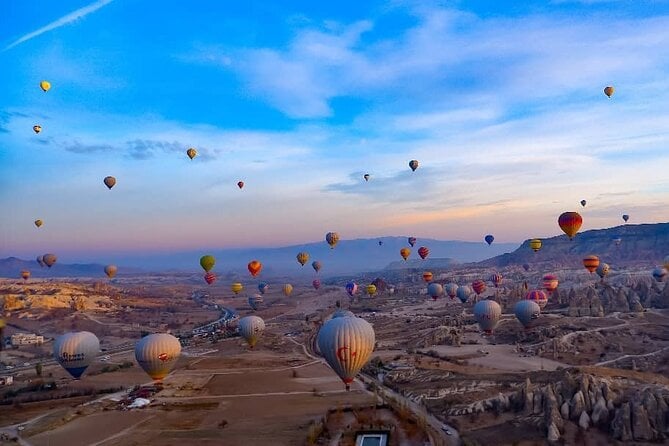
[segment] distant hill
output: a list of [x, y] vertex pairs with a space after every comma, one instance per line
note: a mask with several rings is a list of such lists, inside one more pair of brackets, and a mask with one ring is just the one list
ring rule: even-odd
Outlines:
[[[65, 277], [95, 277], [106, 278], [104, 271], [105, 265], [97, 264], [62, 264], [57, 262], [50, 268], [45, 266], [41, 267], [36, 260], [24, 260], [13, 257], [0, 259], [0, 277], [7, 278], [15, 278], [20, 279], [20, 272], [23, 270], [29, 270], [32, 278]], [[142, 272], [136, 268], [126, 269], [123, 274]]]
[[[669, 223], [659, 223], [655, 224], [624, 225], [611, 228], [585, 231], [577, 234], [571, 242], [565, 235], [542, 239], [543, 246], [539, 252], [534, 253], [529, 246], [528, 239], [515, 251], [497, 256], [477, 263], [478, 266], [493, 267], [502, 267], [510, 265], [535, 264], [545, 264], [555, 267], [572, 267], [580, 265], [583, 257], [590, 254], [598, 255], [601, 261], [613, 266], [638, 265], [645, 265], [649, 266], [660, 264], [665, 256], [669, 254]], [[620, 239], [619, 245], [615, 244], [615, 239]]]
[[[236, 273], [248, 276], [246, 265], [252, 259], [259, 259], [264, 265], [260, 276], [311, 276], [315, 274], [311, 266], [311, 261], [318, 260], [323, 264], [319, 275], [326, 277], [334, 275], [353, 274], [382, 270], [399, 262], [407, 267], [399, 253], [400, 248], [408, 247], [407, 237], [383, 237], [370, 239], [341, 240], [333, 250], [324, 241], [276, 248], [213, 250], [206, 252], [193, 252], [174, 254], [161, 254], [162, 260], [169, 262], [169, 268], [180, 268], [200, 272], [199, 259], [202, 254], [213, 254], [217, 259], [214, 271], [220, 273]], [[445, 241], [430, 239], [419, 239], [412, 251], [409, 261], [420, 260], [417, 251], [420, 246], [428, 246], [430, 253], [427, 262], [441, 258], [449, 264], [453, 262], [475, 262], [513, 250], [519, 245], [515, 243], [500, 243], [489, 246], [482, 242]], [[309, 262], [303, 267], [296, 261], [296, 254], [305, 250], [310, 256]], [[425, 263], [418, 262], [415, 267], [424, 267]]]

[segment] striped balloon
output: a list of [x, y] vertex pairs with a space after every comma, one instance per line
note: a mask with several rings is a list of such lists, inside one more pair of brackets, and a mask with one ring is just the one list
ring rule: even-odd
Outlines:
[[485, 281], [484, 281], [480, 279], [475, 279], [472, 284], [472, 288], [477, 295], [481, 295], [485, 291], [487, 287]]
[[560, 227], [571, 240], [574, 237], [582, 225], [583, 221], [581, 216], [576, 212], [565, 212], [560, 215], [558, 219], [558, 223]]
[[318, 348], [330, 366], [346, 385], [348, 391], [355, 376], [368, 361], [374, 349], [375, 341], [375, 334], [371, 325], [363, 319], [356, 317], [338, 317], [329, 320], [323, 324], [318, 334], [317, 341]]
[[541, 290], [532, 290], [527, 293], [525, 299], [533, 301], [537, 303], [542, 310], [547, 304], [548, 298], [545, 292]]
[[135, 349], [135, 358], [142, 369], [154, 380], [162, 380], [172, 369], [178, 360], [181, 352], [181, 346], [179, 340], [175, 337], [166, 333], [160, 333], [147, 335], [137, 342]]
[[554, 292], [557, 288], [559, 284], [559, 280], [556, 275], [551, 274], [547, 274], [543, 276], [543, 288], [549, 293], [550, 293]]
[[487, 299], [477, 302], [473, 309], [474, 315], [481, 329], [487, 334], [491, 334], [494, 329], [497, 325], [501, 316], [501, 307], [496, 301]]
[[254, 315], [241, 318], [238, 325], [240, 334], [246, 341], [249, 345], [250, 348], [253, 348], [262, 335], [265, 329], [265, 323], [263, 319]]
[[587, 255], [582, 261], [585, 268], [591, 273], [592, 273], [596, 270], [600, 263], [600, 260], [598, 256], [594, 255]]

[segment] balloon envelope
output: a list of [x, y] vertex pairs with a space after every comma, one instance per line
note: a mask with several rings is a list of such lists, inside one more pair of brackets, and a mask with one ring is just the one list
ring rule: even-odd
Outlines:
[[432, 281], [433, 277], [433, 273], [428, 271], [427, 271], [422, 274], [422, 276], [424, 281], [429, 283], [430, 282]]
[[51, 85], [49, 81], [43, 80], [40, 83], [40, 88], [45, 92], [49, 91], [51, 87]]
[[117, 268], [115, 265], [110, 264], [110, 265], [105, 266], [104, 271], [107, 276], [111, 279], [111, 278], [115, 277], [116, 274], [118, 269]]
[[542, 309], [547, 305], [548, 301], [548, 297], [543, 290], [532, 290], [527, 293], [525, 299], [530, 300], [536, 302], [538, 306]]
[[345, 287], [348, 294], [352, 297], [356, 294], [358, 287], [356, 283], [352, 282], [348, 282]]
[[111, 176], [106, 176], [103, 181], [106, 186], [111, 190], [114, 186], [116, 184], [116, 180], [115, 177]]
[[92, 333], [86, 331], [66, 333], [55, 339], [53, 350], [54, 359], [75, 379], [79, 379], [86, 369], [93, 361], [99, 352], [100, 348], [99, 339]]
[[368, 286], [367, 284], [366, 290], [367, 294], [371, 297], [375, 295], [377, 291], [377, 287], [375, 285], [371, 284], [369, 284]]
[[538, 318], [541, 312], [541, 309], [537, 303], [531, 300], [520, 300], [514, 307], [514, 313], [516, 317], [521, 323], [525, 328], [529, 328], [534, 320]]
[[665, 268], [661, 267], [657, 267], [653, 270], [652, 274], [654, 278], [657, 282], [663, 282], [669, 273], [669, 271]]
[[252, 260], [247, 266], [247, 268], [250, 273], [252, 277], [256, 277], [260, 272], [262, 268], [262, 263], [256, 260]]
[[444, 286], [444, 292], [452, 299], [456, 297], [458, 288], [457, 284], [453, 283], [449, 283]]
[[623, 213], [622, 218], [626, 223], [628, 221], [630, 217], [628, 216], [630, 215], [624, 214]]
[[34, 125], [33, 127], [33, 131], [37, 134], [39, 134], [42, 130], [42, 129], [41, 125]]
[[417, 241], [416, 237], [408, 237], [408, 242], [411, 247], [414, 247]]
[[443, 287], [442, 285], [438, 283], [433, 282], [428, 285], [427, 290], [428, 294], [435, 300], [440, 296], [443, 294]]
[[581, 216], [576, 212], [565, 212], [560, 215], [558, 219], [558, 223], [560, 227], [571, 240], [574, 237], [582, 225], [583, 221]]
[[489, 234], [485, 236], [484, 239], [487, 244], [490, 245], [492, 244], [494, 240], [494, 236], [490, 234]]
[[261, 294], [265, 294], [269, 287], [269, 285], [268, 284], [264, 282], [260, 282], [258, 285], [258, 289]]
[[283, 293], [286, 297], [290, 296], [293, 290], [293, 286], [290, 284], [284, 284], [282, 289]]
[[214, 256], [210, 255], [205, 255], [201, 257], [200, 262], [201, 267], [206, 271], [204, 272], [209, 272], [214, 266], [216, 261]]
[[34, 221], [35, 226], [39, 228], [40, 227], [43, 225], [43, 221], [40, 219], [38, 219]]
[[606, 86], [604, 89], [604, 93], [607, 97], [611, 98], [615, 91], [615, 88], [612, 86]]
[[44, 254], [42, 257], [44, 264], [48, 266], [49, 268], [53, 266], [56, 262], [57, 260], [57, 256], [53, 254]]
[[206, 274], [205, 272], [204, 278], [205, 282], [210, 285], [214, 283], [217, 279], [215, 273], [211, 272], [207, 272]]
[[312, 262], [312, 268], [318, 273], [320, 270], [322, 266], [321, 262], [319, 261], [316, 261]]
[[330, 232], [328, 233], [327, 233], [325, 238], [326, 242], [330, 245], [331, 248], [334, 248], [338, 242], [340, 237], [338, 233], [336, 232]]
[[485, 282], [481, 279], [477, 279], [472, 282], [472, 288], [477, 295], [481, 295], [485, 291], [487, 287]]
[[547, 292], [551, 293], [556, 290], [559, 284], [559, 280], [558, 277], [552, 274], [547, 274], [543, 276], [543, 287]]
[[241, 283], [237, 282], [236, 282], [231, 285], [231, 290], [232, 290], [234, 294], [238, 294], [239, 292], [243, 290], [243, 286]]
[[299, 252], [296, 257], [298, 262], [303, 266], [304, 266], [309, 259], [309, 254], [306, 252]]
[[194, 148], [189, 148], [186, 152], [188, 157], [192, 160], [193, 159], [197, 156], [197, 150]]
[[475, 319], [476, 319], [481, 329], [487, 333], [491, 333], [497, 325], [501, 315], [501, 308], [499, 304], [492, 300], [487, 299], [477, 302], [473, 309]]
[[535, 252], [539, 251], [541, 249], [542, 245], [542, 241], [539, 239], [534, 239], [530, 241], [530, 248]]
[[312, 285], [317, 291], [320, 288], [321, 284], [320, 280], [319, 279], [315, 279], [312, 281]]
[[414, 171], [418, 168], [419, 165], [419, 162], [416, 160], [411, 160], [409, 163], [409, 166], [413, 172]]
[[[25, 280], [23, 281], [27, 281], [30, 278], [31, 274], [32, 273], [28, 270], [22, 270], [20, 276], [21, 274], [21, 278]], [[4, 342], [5, 341], [0, 339], [0, 341]]]
[[262, 335], [265, 329], [265, 323], [263, 319], [254, 315], [241, 318], [238, 324], [240, 336], [246, 340], [250, 348], [253, 348]]
[[135, 358], [142, 369], [154, 380], [162, 380], [172, 369], [176, 363], [181, 353], [181, 346], [179, 340], [175, 337], [166, 333], [149, 334], [136, 343], [135, 350]]
[[336, 317], [325, 322], [318, 333], [317, 344], [321, 353], [329, 365], [342, 380], [348, 389], [355, 376], [368, 361], [374, 349], [375, 341], [375, 334], [371, 325], [363, 319], [355, 317]]
[[601, 264], [597, 267], [596, 272], [599, 277], [603, 279], [609, 274], [610, 270], [610, 266], [606, 263], [599, 263]]
[[402, 258], [406, 261], [407, 259], [410, 255], [411, 251], [410, 249], [405, 247], [400, 249], [400, 254]]
[[600, 263], [600, 260], [598, 256], [594, 255], [589, 255], [585, 257], [584, 257], [582, 262], [585, 268], [591, 273], [592, 273], [596, 270]]
[[580, 203], [583, 207], [585, 207], [587, 203], [587, 201], [585, 200], [581, 200]]
[[430, 251], [429, 250], [427, 247], [421, 247], [418, 249], [418, 253], [422, 260], [428, 257]]

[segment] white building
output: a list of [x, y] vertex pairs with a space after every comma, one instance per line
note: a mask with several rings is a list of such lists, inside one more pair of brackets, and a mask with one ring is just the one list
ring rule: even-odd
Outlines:
[[44, 337], [31, 333], [26, 334], [24, 333], [16, 333], [11, 336], [11, 345], [15, 347], [22, 345], [41, 345], [44, 341]]

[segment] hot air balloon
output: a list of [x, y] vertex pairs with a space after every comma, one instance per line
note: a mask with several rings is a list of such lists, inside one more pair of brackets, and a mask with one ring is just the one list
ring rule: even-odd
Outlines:
[[410, 249], [405, 247], [400, 249], [400, 254], [402, 258], [406, 261], [410, 255], [411, 251]]
[[79, 379], [86, 369], [93, 361], [100, 350], [100, 346], [99, 339], [92, 333], [85, 331], [73, 332], [66, 333], [56, 338], [54, 342], [53, 351], [54, 358], [74, 379]]
[[49, 91], [51, 89], [51, 85], [49, 81], [43, 80], [42, 80], [39, 85], [40, 85], [40, 88], [45, 92]]
[[214, 283], [217, 279], [215, 273], [211, 272], [206, 272], [204, 276], [204, 281], [205, 279], [206, 283], [210, 285]]
[[260, 293], [264, 295], [268, 289], [269, 287], [269, 285], [268, 284], [264, 282], [260, 282], [258, 285], [258, 289]]
[[336, 232], [328, 232], [326, 235], [325, 239], [332, 249], [335, 247], [339, 240], [339, 234]]
[[530, 267], [530, 265], [526, 263], [522, 265], [523, 268], [526, 272], [529, 271]]
[[440, 283], [433, 282], [428, 285], [427, 290], [428, 294], [432, 297], [433, 300], [437, 300], [437, 298], [443, 294], [443, 287]]
[[411, 247], [414, 247], [417, 241], [416, 237], [408, 237], [408, 242]]
[[606, 263], [600, 263], [596, 270], [597, 275], [603, 280], [609, 273], [610, 271], [610, 266]]
[[494, 240], [494, 236], [490, 234], [489, 234], [485, 236], [484, 239], [487, 244], [490, 245], [492, 244]]
[[243, 290], [243, 286], [241, 283], [237, 282], [236, 282], [231, 285], [231, 291], [236, 295]]
[[283, 293], [286, 297], [288, 297], [292, 294], [293, 288], [294, 287], [290, 284], [284, 284], [282, 289]]
[[541, 309], [537, 303], [531, 300], [521, 300], [515, 304], [514, 309], [515, 315], [522, 325], [527, 329], [531, 327], [532, 322], [540, 316]]
[[422, 276], [424, 281], [427, 282], [431, 282], [433, 278], [433, 273], [428, 271], [425, 271]]
[[582, 225], [582, 217], [576, 212], [565, 212], [560, 215], [558, 219], [558, 223], [560, 227], [571, 240], [574, 237]]
[[56, 255], [52, 254], [45, 254], [42, 256], [44, 264], [50, 268], [56, 263], [57, 259]]
[[584, 257], [582, 262], [583, 262], [584, 267], [591, 273], [592, 273], [596, 270], [600, 263], [600, 259], [595, 255], [589, 255], [585, 257]]
[[[319, 261], [313, 261], [311, 265], [312, 265], [312, 267], [316, 272], [317, 273], [319, 272], [322, 266], [321, 262]], [[299, 257], [298, 260], [299, 261], [300, 261]], [[307, 257], [308, 259], [308, 254]]]
[[624, 215], [623, 213], [622, 218], [625, 221], [623, 222], [627, 222], [629, 219], [630, 218], [629, 215], [625, 214]]
[[490, 278], [490, 280], [497, 289], [502, 282], [503, 278], [501, 274], [499, 273], [493, 273]]
[[370, 175], [368, 174], [364, 174], [363, 177], [366, 180], [364, 181], [368, 181], [370, 177]]
[[26, 281], [30, 278], [31, 274], [32, 273], [28, 270], [22, 270], [20, 275], [23, 280]]
[[409, 168], [410, 166], [411, 170], [415, 172], [419, 165], [419, 162], [416, 160], [411, 160], [409, 163]]
[[250, 273], [252, 277], [256, 277], [260, 272], [262, 268], [262, 263], [256, 260], [252, 260], [252, 261], [248, 263], [247, 268]]
[[485, 282], [481, 279], [477, 279], [472, 282], [472, 288], [476, 294], [480, 296], [483, 292], [484, 293], [487, 287]]
[[106, 176], [103, 181], [106, 186], [111, 190], [114, 186], [116, 184], [116, 180], [115, 177], [111, 176]]
[[36, 259], [37, 263], [41, 266], [39, 267], [44, 267], [45, 265], [43, 261], [43, 256], [38, 256]]
[[543, 288], [547, 291], [545, 292], [551, 293], [556, 290], [559, 284], [559, 280], [556, 275], [551, 274], [547, 274], [543, 276]]
[[379, 246], [382, 246], [383, 245], [383, 241], [381, 240], [379, 240], [378, 243]]
[[38, 219], [34, 221], [34, 223], [37, 228], [39, 228], [43, 225], [43, 221], [40, 219]]
[[474, 316], [480, 327], [487, 334], [491, 334], [495, 327], [496, 327], [501, 316], [501, 307], [496, 301], [487, 299], [477, 302], [473, 309]]
[[541, 249], [542, 245], [542, 241], [539, 239], [532, 239], [529, 244], [531, 249], [535, 252], [537, 252]]
[[543, 290], [532, 290], [527, 293], [525, 299], [530, 300], [536, 302], [538, 306], [542, 309], [547, 305], [548, 301], [548, 297]]
[[354, 296], [357, 292], [358, 287], [356, 283], [352, 282], [348, 282], [345, 287], [347, 292], [348, 293], [350, 297], [354, 297]]
[[319, 279], [315, 279], [312, 281], [312, 285], [316, 291], [317, 290], [320, 288], [321, 284], [320, 280]]
[[33, 127], [33, 131], [37, 134], [39, 134], [42, 130], [42, 129], [41, 125], [34, 125]]
[[387, 284], [381, 277], [377, 277], [370, 283], [375, 286], [377, 292], [382, 293], [386, 291], [387, 289]]
[[606, 86], [604, 89], [604, 93], [607, 97], [611, 98], [611, 97], [614, 93], [615, 90], [613, 86]]
[[363, 319], [356, 317], [337, 317], [325, 322], [318, 333], [317, 344], [320, 351], [330, 366], [346, 385], [348, 391], [355, 376], [368, 361], [374, 348], [375, 342], [375, 334], [371, 325]]
[[587, 203], [587, 201], [585, 200], [581, 200], [580, 203], [583, 206], [581, 207], [585, 207]]
[[237, 184], [238, 188], [241, 189], [244, 187], [244, 183], [243, 181], [239, 181]]
[[466, 303], [469, 297], [472, 293], [472, 290], [468, 287], [470, 286], [459, 286], [456, 291], [456, 295], [458, 298], [462, 303]]
[[444, 286], [444, 292], [452, 299], [456, 298], [458, 288], [457, 284], [453, 283], [449, 283]]
[[657, 267], [653, 270], [652, 274], [654, 278], [657, 282], [663, 282], [666, 277], [669, 273], [669, 271], [665, 268], [661, 267]]
[[249, 305], [254, 311], [258, 309], [260, 305], [264, 302], [262, 295], [258, 294], [254, 294], [256, 295], [250, 296], [249, 295], [247, 300]]
[[309, 259], [310, 255], [306, 252], [299, 252], [296, 256], [297, 261], [298, 261], [303, 267]]
[[427, 247], [421, 247], [418, 249], [418, 253], [421, 258], [423, 260], [428, 257], [430, 251], [429, 250]]
[[201, 267], [203, 268], [205, 272], [209, 272], [214, 266], [216, 261], [214, 256], [212, 255], [205, 255], [201, 257], [200, 262]]
[[117, 268], [115, 265], [111, 264], [106, 266], [105, 265], [104, 271], [107, 276], [111, 279], [114, 278], [117, 272]]
[[193, 159], [197, 156], [197, 151], [196, 149], [191, 147], [186, 152], [187, 156], [192, 160]]
[[377, 287], [375, 285], [371, 284], [368, 284], [366, 288], [366, 292], [369, 296], [370, 298], [374, 296], [375, 295], [377, 291]]
[[144, 337], [136, 343], [135, 350], [135, 356], [136, 360], [140, 366], [153, 380], [160, 381], [170, 372], [178, 360], [181, 352], [181, 346], [179, 340], [175, 337], [166, 333], [158, 333], [148, 335]]
[[254, 315], [247, 316], [240, 319], [238, 324], [240, 336], [247, 342], [250, 348], [253, 348], [262, 335], [265, 329], [265, 323], [263, 319]]

